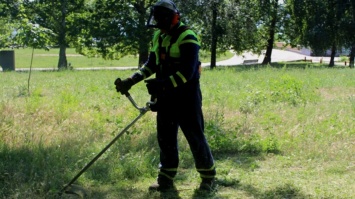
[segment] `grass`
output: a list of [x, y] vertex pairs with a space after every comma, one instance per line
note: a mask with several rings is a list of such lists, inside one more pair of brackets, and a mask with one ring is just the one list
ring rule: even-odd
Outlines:
[[[143, 117], [122, 137], [86, 172], [76, 182], [90, 192], [88, 198], [233, 198], [354, 198], [355, 153], [355, 91], [354, 70], [346, 68], [328, 68], [320, 65], [299, 63], [281, 63], [266, 67], [255, 66], [220, 68], [212, 71], [205, 69], [202, 74], [201, 83], [204, 98], [205, 132], [216, 161], [218, 176], [217, 192], [207, 195], [196, 191], [199, 180], [189, 148], [183, 136], [179, 132], [180, 158], [180, 166], [176, 181], [178, 194], [171, 193], [165, 194], [149, 193], [146, 188], [155, 181], [159, 160], [155, 129], [155, 113], [149, 112]], [[0, 95], [0, 198], [53, 198], [63, 185], [68, 182], [100, 151], [112, 140], [114, 136], [139, 114], [125, 97], [115, 93], [113, 82], [116, 77], [128, 77], [133, 71], [63, 71], [59, 72], [32, 72], [31, 95], [27, 94], [27, 73], [6, 72], [1, 74]], [[149, 98], [143, 83], [139, 83], [130, 92], [139, 105], [144, 105]], [[66, 195], [62, 198], [71, 198]]]
[[[80, 68], [103, 67], [111, 67], [134, 66], [138, 66], [138, 56], [130, 55], [124, 57], [118, 60], [106, 60], [100, 57], [93, 57], [91, 58], [83, 56], [75, 52], [75, 49], [69, 47], [66, 51], [67, 56], [67, 60], [70, 65], [75, 68]], [[40, 49], [35, 49], [34, 51], [33, 64], [33, 68], [51, 68], [56, 69], [58, 64], [59, 49], [55, 48], [48, 51]], [[32, 49], [28, 48], [21, 48], [17, 49], [14, 49], [15, 53], [15, 68], [29, 68], [31, 64]], [[225, 52], [227, 53], [218, 55], [217, 60], [224, 60], [232, 57], [234, 55], [229, 52]], [[209, 62], [210, 58], [209, 54], [201, 51], [201, 62]]]

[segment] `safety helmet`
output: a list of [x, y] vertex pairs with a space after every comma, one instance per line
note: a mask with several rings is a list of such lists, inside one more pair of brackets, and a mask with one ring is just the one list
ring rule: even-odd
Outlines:
[[170, 30], [171, 26], [176, 24], [179, 20], [180, 16], [180, 14], [174, 2], [173, 2], [169, 0], [161, 0], [158, 2], [153, 6], [152, 6], [150, 15], [147, 22], [147, 27], [153, 28], [157, 28], [165, 30]]

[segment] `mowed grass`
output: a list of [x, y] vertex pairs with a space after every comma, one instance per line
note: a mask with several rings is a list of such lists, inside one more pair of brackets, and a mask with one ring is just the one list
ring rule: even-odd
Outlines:
[[[203, 95], [203, 108], [205, 116], [205, 132], [216, 161], [218, 176], [216, 192], [211, 194], [201, 193], [196, 191], [200, 181], [188, 145], [181, 132], [179, 133], [180, 167], [175, 181], [179, 193], [148, 193], [147, 187], [156, 180], [159, 158], [159, 151], [156, 140], [155, 113], [149, 112], [145, 115], [123, 136], [86, 172], [78, 179], [77, 184], [85, 188], [88, 194], [87, 198], [164, 198], [271, 198], [355, 198], [355, 122], [355, 73], [353, 69], [327, 68], [322, 66], [302, 63], [282, 63], [267, 67], [256, 66], [220, 68], [212, 71], [207, 69], [202, 72], [201, 83]], [[27, 88], [28, 73], [1, 72], [0, 95], [0, 198], [54, 198], [63, 185], [67, 183], [128, 124], [139, 114], [126, 97], [116, 93], [113, 82], [117, 77], [128, 77], [133, 71], [63, 71], [59, 72], [32, 72], [29, 96]], [[140, 106], [144, 106], [149, 99], [144, 83], [140, 83], [131, 89], [130, 93]], [[61, 198], [76, 198], [65, 194]]]
[[[138, 56], [133, 55], [129, 55], [125, 56], [118, 60], [112, 60], [104, 59], [100, 56], [90, 57], [86, 57], [81, 55], [76, 52], [74, 48], [67, 48], [66, 50], [67, 60], [71, 67], [76, 68], [82, 68], [105, 67], [134, 67], [138, 66]], [[54, 48], [47, 51], [42, 49], [35, 49], [33, 55], [32, 68], [46, 68], [57, 69], [58, 62], [59, 58], [59, 48]], [[32, 54], [32, 48], [20, 48], [18, 49], [14, 49], [15, 55], [15, 68], [30, 68], [31, 64]], [[232, 57], [234, 53], [228, 52], [218, 55], [217, 58], [218, 61], [228, 59]], [[203, 63], [210, 61], [210, 57], [209, 53], [201, 51], [200, 58]]]

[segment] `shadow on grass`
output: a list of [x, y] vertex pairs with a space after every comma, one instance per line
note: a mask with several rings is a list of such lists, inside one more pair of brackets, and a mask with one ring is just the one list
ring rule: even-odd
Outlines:
[[39, 146], [30, 148], [20, 147], [22, 148], [11, 149], [7, 146], [3, 144], [1, 147], [0, 156], [0, 188], [0, 198], [11, 198], [15, 196], [22, 198], [42, 197], [48, 194], [51, 195], [55, 193], [64, 183], [63, 179], [68, 177], [65, 173], [67, 163], [65, 157], [58, 157], [66, 155], [60, 153], [57, 147], [46, 148]]
[[[86, 140], [77, 141], [73, 140], [57, 146], [44, 147], [41, 143], [37, 144], [33, 143], [17, 148], [15, 147], [11, 148], [4, 144], [0, 144], [0, 198], [14, 198], [15, 196], [19, 198], [54, 198], [61, 188], [73, 178], [92, 158], [89, 154], [91, 155], [94, 149], [97, 154], [99, 151], [90, 147], [82, 147], [89, 145]], [[135, 180], [139, 180], [142, 176], [137, 176], [133, 179], [129, 175], [119, 171], [124, 176], [119, 176], [115, 180], [116, 175], [112, 172], [120, 161], [115, 160], [119, 155], [114, 156], [111, 154], [120, 153], [120, 148], [124, 147], [122, 139], [118, 146], [115, 145], [107, 156], [101, 157], [99, 162], [96, 163], [85, 172], [84, 189], [89, 189], [89, 198], [109, 198], [116, 195], [120, 198], [181, 198], [179, 192], [171, 193], [150, 193], [146, 190], [135, 186]], [[258, 167], [257, 162], [264, 159], [264, 153], [258, 145], [251, 144], [243, 151], [217, 150], [213, 152], [216, 159], [222, 161], [230, 159], [234, 167], [238, 167], [249, 171]], [[277, 197], [283, 195], [299, 195], [298, 190], [291, 186], [280, 187], [268, 193], [261, 193], [247, 185], [243, 185], [236, 179], [221, 178], [217, 180], [217, 186], [222, 187], [236, 188], [242, 190], [257, 198], [272, 195]], [[218, 198], [218, 188], [216, 193], [211, 194], [195, 191], [192, 196], [194, 199], [203, 198]], [[130, 168], [127, 164], [124, 168], [133, 169], [140, 166], [144, 167], [148, 165], [138, 165], [134, 164], [136, 159], [125, 159], [125, 164], [130, 161], [132, 164]], [[179, 175], [180, 180], [185, 181], [189, 176], [188, 172], [184, 175]], [[74, 195], [64, 195], [60, 198], [79, 198]], [[195, 170], [194, 165], [190, 165], [186, 170]], [[150, 134], [152, 140], [155, 139], [155, 134]], [[151, 153], [157, 153], [155, 150]]]
[[[90, 199], [112, 198], [114, 195], [114, 198], [131, 199], [139, 198], [140, 199], [150, 199], [154, 198], [159, 199], [181, 199], [181, 197], [178, 190], [173, 190], [165, 192], [157, 192], [155, 191], [151, 192], [147, 190], [143, 191], [133, 186], [126, 185], [122, 186], [115, 185], [117, 186], [112, 186], [108, 189], [103, 190], [99, 188], [93, 189], [93, 191], [87, 193], [89, 194], [84, 198], [89, 199]], [[76, 198], [80, 198], [79, 196], [73, 195], [67, 195], [61, 198], [62, 199], [63, 199], [67, 197]]]
[[[57, 198], [59, 193], [64, 186], [71, 181], [74, 177], [84, 166], [88, 164], [99, 151], [88, 146], [87, 140], [75, 141], [71, 141], [55, 146], [45, 146], [41, 143], [28, 143], [21, 147], [10, 147], [6, 144], [0, 141], [0, 198]], [[112, 152], [108, 155], [106, 154], [101, 157], [81, 176], [73, 183], [86, 189], [87, 185], [81, 185], [80, 181], [89, 184], [113, 184], [114, 175], [110, 175], [110, 171], [114, 170], [115, 164], [108, 162], [117, 162], [117, 154], [114, 156]], [[105, 198], [104, 196], [110, 192], [98, 191], [94, 198]], [[78, 198], [73, 195], [63, 194], [63, 198]], [[94, 191], [98, 187], [92, 187]], [[126, 186], [131, 188], [131, 185]], [[120, 192], [120, 189], [115, 190]], [[126, 192], [131, 192], [131, 189]]]
[[[39, 146], [30, 148], [25, 148], [11, 149], [4, 145], [1, 145], [0, 158], [0, 198], [11, 198], [15, 197], [22, 198], [54, 198], [64, 184], [69, 182], [78, 171], [87, 163], [89, 158], [77, 159], [79, 155], [76, 151], [79, 147], [80, 143], [74, 144], [73, 143], [63, 144], [60, 148], [56, 147], [43, 147]], [[135, 186], [134, 180], [117, 179], [117, 182], [112, 182], [112, 176], [105, 174], [110, 168], [116, 166], [112, 164], [106, 165], [101, 162], [88, 170], [85, 177], [90, 179], [88, 185], [83, 185], [84, 189], [88, 190], [89, 196], [84, 198], [111, 198], [114, 196], [121, 198], [142, 198], [181, 199], [180, 191], [176, 192], [158, 193], [152, 193]], [[207, 193], [196, 191], [193, 192], [191, 197], [195, 199], [205, 198], [209, 199], [220, 198], [218, 191], [224, 188], [229, 188], [241, 190], [245, 192], [253, 198], [305, 198], [299, 190], [292, 185], [288, 184], [263, 193], [250, 185], [241, 183], [236, 179], [221, 178], [217, 180], [217, 191], [213, 193]], [[256, 162], [264, 158], [263, 153], [221, 154], [216, 154], [218, 160], [227, 159], [238, 160], [235, 166], [249, 170], [258, 166]], [[74, 195], [63, 194], [61, 198], [81, 198]], [[194, 170], [193, 166], [187, 169]]]
[[[194, 192], [193, 199], [214, 199], [221, 198], [218, 191], [225, 188], [229, 188], [241, 191], [248, 195], [248, 198], [273, 199], [285, 199], [283, 198], [293, 199], [310, 198], [310, 196], [306, 195], [296, 186], [292, 184], [287, 183], [279, 186], [270, 190], [262, 191], [249, 184], [245, 184], [237, 179], [231, 178], [220, 173], [216, 182], [216, 191], [212, 193], [208, 193], [197, 191]], [[252, 153], [247, 153], [243, 152], [245, 153], [216, 154], [217, 160], [223, 161], [223, 160], [230, 160], [232, 167], [234, 168], [239, 167], [247, 172], [251, 172], [255, 169], [259, 168], [258, 162], [265, 160], [265, 156], [268, 154], [264, 152]], [[223, 162], [227, 164], [229, 163]]]
[[272, 199], [285, 199], [283, 198], [292, 199], [299, 199], [308, 198], [310, 197], [302, 193], [301, 192], [298, 188], [293, 185], [289, 184], [285, 184], [285, 185], [277, 187], [271, 190], [264, 192], [262, 192], [250, 185], [241, 185], [238, 189], [246, 192], [252, 198]]

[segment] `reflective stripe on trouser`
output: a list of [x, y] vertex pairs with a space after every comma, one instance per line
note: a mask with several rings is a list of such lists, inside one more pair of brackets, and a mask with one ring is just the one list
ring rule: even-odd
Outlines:
[[189, 88], [182, 93], [174, 94], [162, 100], [160, 97], [160, 107], [157, 114], [157, 134], [160, 151], [160, 162], [161, 166], [160, 169], [161, 173], [167, 174], [172, 178], [176, 175], [177, 171], [172, 169], [178, 168], [179, 161], [178, 152], [178, 143], [177, 139], [178, 129], [180, 127], [189, 145], [195, 161], [195, 165], [202, 178], [213, 178], [216, 174], [213, 157], [206, 139], [204, 135], [204, 122], [201, 103], [202, 98], [198, 83], [195, 88]]
[[169, 168], [171, 169], [165, 168], [160, 168], [159, 176], [163, 176], [171, 180], [173, 180], [173, 179], [177, 172], [177, 168]]
[[206, 178], [210, 179], [215, 177], [216, 173], [216, 169], [214, 164], [211, 168], [207, 169], [201, 169], [197, 168], [197, 170], [200, 174], [201, 179], [202, 178]]

